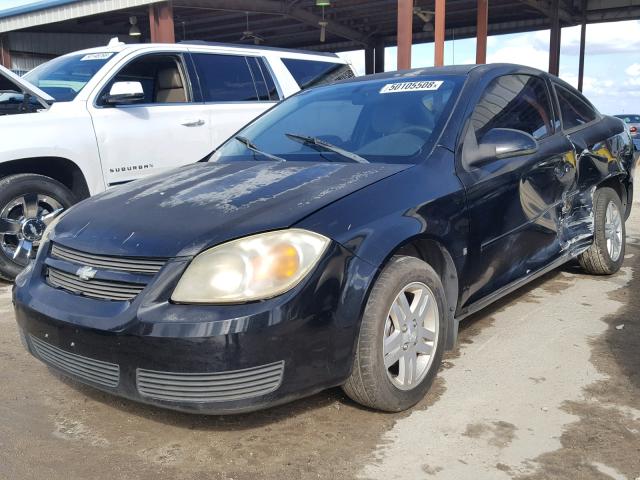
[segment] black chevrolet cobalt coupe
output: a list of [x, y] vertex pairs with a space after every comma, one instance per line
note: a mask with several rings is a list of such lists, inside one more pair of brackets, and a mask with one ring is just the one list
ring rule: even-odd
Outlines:
[[115, 189], [81, 203], [50, 223], [37, 257], [17, 279], [14, 294], [17, 321], [26, 349], [50, 367], [89, 385], [131, 399], [190, 412], [225, 413], [246, 411], [279, 404], [340, 384], [354, 401], [385, 412], [405, 410], [420, 400], [432, 384], [445, 350], [453, 348], [461, 319], [546, 272], [576, 257], [587, 273], [612, 274], [620, 268], [625, 252], [625, 221], [632, 205], [632, 142], [620, 119], [601, 115], [581, 94], [559, 79], [533, 69], [505, 64], [416, 70], [370, 76], [305, 91], [276, 106], [228, 140], [206, 161]]

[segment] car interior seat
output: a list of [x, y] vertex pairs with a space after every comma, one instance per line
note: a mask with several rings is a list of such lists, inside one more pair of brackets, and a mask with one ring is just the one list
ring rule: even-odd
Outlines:
[[160, 69], [157, 75], [156, 98], [156, 103], [177, 103], [186, 102], [186, 94], [181, 74], [177, 66], [173, 66], [173, 67]]

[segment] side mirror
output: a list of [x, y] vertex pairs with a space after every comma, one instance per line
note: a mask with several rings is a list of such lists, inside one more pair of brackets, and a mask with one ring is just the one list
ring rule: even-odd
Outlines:
[[114, 83], [105, 98], [105, 103], [109, 105], [115, 105], [130, 104], [144, 99], [144, 91], [141, 83], [134, 81], [128, 81], [124, 82], [118, 82]]
[[538, 150], [538, 144], [534, 137], [529, 134], [519, 130], [503, 128], [495, 128], [488, 131], [479, 141], [476, 152], [469, 152], [471, 157], [468, 161], [468, 165], [476, 167], [496, 159], [502, 159], [533, 154]]

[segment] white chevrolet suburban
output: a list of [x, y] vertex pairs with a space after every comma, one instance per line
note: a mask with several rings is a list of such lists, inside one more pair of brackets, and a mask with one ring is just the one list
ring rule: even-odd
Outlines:
[[198, 42], [174, 44], [148, 44], [128, 45], [117, 43], [106, 47], [80, 51], [51, 60], [20, 78], [0, 66], [0, 276], [11, 281], [33, 255], [49, 220], [73, 203], [117, 185], [184, 164], [200, 161], [238, 129], [280, 100], [305, 88], [353, 76], [350, 66], [336, 55], [271, 48]]

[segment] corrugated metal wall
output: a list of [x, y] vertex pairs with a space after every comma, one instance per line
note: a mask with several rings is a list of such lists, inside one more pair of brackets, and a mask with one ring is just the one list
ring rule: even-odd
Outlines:
[[79, 2], [27, 13], [10, 17], [0, 19], [0, 32], [8, 32], [45, 24], [53, 23], [112, 11], [150, 4], [159, 0], [85, 0]]

